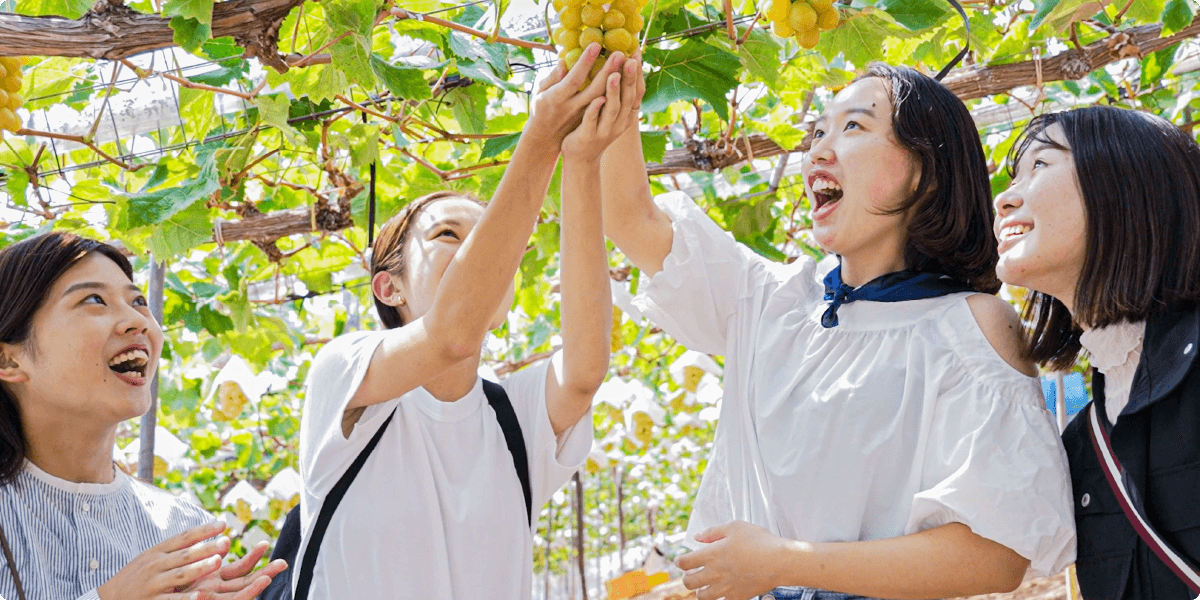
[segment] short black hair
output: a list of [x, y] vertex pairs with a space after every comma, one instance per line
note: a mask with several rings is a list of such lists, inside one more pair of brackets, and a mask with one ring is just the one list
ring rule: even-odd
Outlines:
[[910, 213], [904, 257], [907, 269], [942, 273], [963, 281], [978, 292], [995, 294], [1001, 285], [995, 271], [998, 260], [997, 244], [992, 228], [993, 215], [990, 176], [977, 127], [964, 103], [940, 82], [912, 68], [874, 63], [856, 81], [873, 77], [882, 79], [886, 85], [892, 105], [892, 127], [898, 142], [918, 159], [921, 171], [916, 191], [910, 198], [888, 212], [892, 214]]
[[[1094, 106], [1034, 117], [1013, 148], [1008, 167], [1012, 173], [1023, 154], [1036, 142], [1071, 152], [1085, 213], [1085, 257], [1073, 297], [1073, 316], [1062, 302], [1032, 289], [1023, 314], [1030, 324], [1027, 351], [1033, 361], [1061, 370], [1070, 369], [1080, 351], [1081, 324], [1095, 329], [1123, 322], [1137, 322], [1159, 313], [1190, 308], [1200, 302], [1200, 148], [1192, 137], [1166, 119], [1147, 113], [1108, 106]], [[1047, 135], [1048, 128], [1059, 125], [1070, 148], [1064, 148]]]

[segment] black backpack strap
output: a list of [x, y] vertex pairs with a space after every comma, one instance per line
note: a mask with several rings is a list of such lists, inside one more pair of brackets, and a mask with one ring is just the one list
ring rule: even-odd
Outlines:
[[528, 523], [532, 527], [532, 506], [531, 489], [528, 460], [525, 444], [521, 428], [511, 403], [505, 391], [501, 385], [484, 379], [483, 388], [489, 404], [493, 408], [502, 431], [520, 481], [527, 510]]
[[348, 489], [375, 448], [395, 415], [394, 409], [355, 460], [324, 499], [312, 533], [302, 559], [294, 600], [307, 600], [316, 562], [324, 535], [333, 515]]

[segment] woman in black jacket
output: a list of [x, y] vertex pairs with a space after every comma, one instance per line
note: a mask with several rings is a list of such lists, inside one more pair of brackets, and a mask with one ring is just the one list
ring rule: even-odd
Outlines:
[[[1200, 591], [1194, 570], [1200, 561], [1200, 361], [1195, 361], [1200, 342], [1200, 149], [1191, 136], [1157, 116], [1109, 107], [1093, 107], [1036, 117], [1015, 147], [1010, 188], [995, 199], [1000, 258], [996, 273], [1006, 282], [1031, 289], [1024, 320], [1031, 325], [1028, 350], [1035, 361], [1055, 369], [1068, 369], [1085, 348], [1093, 371], [1093, 401], [1062, 434], [1070, 463], [1078, 538], [1077, 568], [1081, 590], [1088, 600], [1145, 599], [1193, 599]], [[1113, 459], [1105, 460], [1106, 436]]]

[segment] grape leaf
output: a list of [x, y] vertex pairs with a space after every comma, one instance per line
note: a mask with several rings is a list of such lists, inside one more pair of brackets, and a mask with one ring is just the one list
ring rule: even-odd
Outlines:
[[431, 97], [429, 85], [424, 76], [423, 69], [401, 63], [397, 65], [390, 64], [377, 54], [372, 54], [370, 61], [371, 68], [378, 79], [395, 96], [409, 100], [423, 100]]
[[510, 150], [515, 148], [522, 133], [519, 132], [487, 139], [485, 142], [480, 155], [480, 160], [490, 159]]
[[213, 150], [199, 152], [197, 159], [198, 172], [191, 178], [181, 183], [155, 191], [132, 193], [118, 201], [124, 205], [121, 227], [132, 229], [159, 224], [203, 198], [210, 196], [221, 187]]
[[640, 136], [643, 150], [643, 157], [646, 162], [661, 163], [665, 154], [668, 137], [667, 132], [641, 132]]
[[646, 78], [646, 91], [642, 107], [645, 112], [664, 111], [672, 102], [699, 99], [708, 102], [722, 119], [728, 120], [729, 114], [726, 94], [737, 86], [740, 61], [736, 55], [709, 45], [689, 39], [676, 49], [664, 50], [655, 48], [647, 50], [645, 62], [659, 68]]
[[1194, 12], [1190, 4], [1191, 0], [1170, 0], [1166, 5], [1163, 11], [1162, 16], [1163, 27], [1162, 32], [1163, 37], [1169, 36], [1185, 28], [1190, 25], [1194, 17]]
[[165, 0], [162, 10], [163, 17], [175, 17], [194, 20], [203, 25], [211, 26], [214, 0]]
[[898, 23], [911, 31], [916, 31], [928, 28], [943, 22], [948, 17], [957, 15], [951, 12], [950, 5], [942, 0], [883, 0], [875, 5], [890, 14]]
[[211, 26], [195, 19], [176, 16], [170, 20], [170, 26], [173, 30], [173, 41], [182, 48], [190, 52], [198, 52], [203, 43], [211, 38]]
[[754, 29], [744, 43], [738, 46], [738, 55], [742, 64], [751, 75], [761, 80], [769, 87], [774, 88], [778, 82], [782, 65], [779, 55], [781, 47], [777, 37], [762, 29]]

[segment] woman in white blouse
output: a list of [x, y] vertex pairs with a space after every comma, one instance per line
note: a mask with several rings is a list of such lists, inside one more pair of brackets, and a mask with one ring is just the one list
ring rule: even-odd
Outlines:
[[1031, 364], [1021, 358], [1020, 325], [1013, 310], [998, 297], [987, 166], [974, 124], [963, 103], [939, 83], [911, 69], [876, 65], [837, 95], [817, 121], [802, 170], [813, 217], [813, 235], [825, 250], [840, 256], [840, 267], [824, 275], [807, 256], [788, 264], [772, 263], [737, 243], [680, 192], [652, 198], [640, 157], [639, 137], [631, 132], [612, 146], [603, 158], [605, 232], [650, 279], [636, 300], [651, 319], [692, 349], [725, 356], [725, 391], [712, 456], [696, 497], [688, 531], [693, 551], [677, 561], [700, 600], [762, 598], [937, 598], [1012, 590], [1027, 572], [1057, 573], [1074, 559], [1074, 537], [1065, 457]]
[[162, 333], [140, 290], [133, 284], [131, 263], [113, 247], [68, 233], [52, 232], [21, 241], [0, 251], [0, 532], [3, 536], [4, 565], [0, 566], [0, 598], [37, 600], [252, 599], [287, 565], [278, 560], [254, 573], [253, 568], [266, 552], [266, 542], [250, 550], [242, 559], [221, 567], [231, 542], [220, 535], [226, 527], [195, 504], [133, 479], [115, 467], [112, 454], [118, 424], [144, 413], [151, 406], [150, 387], [162, 349]]

